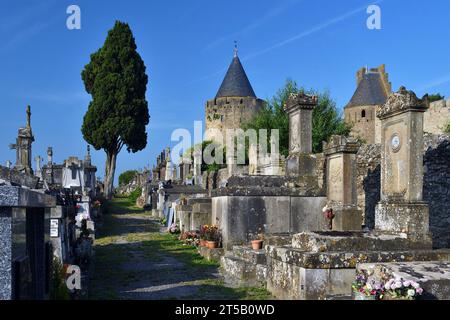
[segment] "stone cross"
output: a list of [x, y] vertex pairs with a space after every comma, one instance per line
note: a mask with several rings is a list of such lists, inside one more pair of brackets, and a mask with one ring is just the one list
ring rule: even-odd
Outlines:
[[398, 91], [389, 95], [385, 104], [377, 110], [377, 116], [381, 121], [382, 156], [381, 161], [381, 200], [377, 206], [375, 216], [375, 230], [398, 233], [405, 233], [412, 237], [431, 242], [429, 236], [429, 214], [428, 205], [422, 200], [423, 180], [423, 121], [424, 113], [428, 107], [428, 96], [420, 99], [413, 92], [401, 87]]
[[28, 105], [26, 110], [27, 116], [27, 128], [31, 128], [31, 110], [30, 105]]
[[47, 152], [47, 156], [48, 164], [50, 167], [53, 163], [53, 152], [52, 147], [48, 147]]

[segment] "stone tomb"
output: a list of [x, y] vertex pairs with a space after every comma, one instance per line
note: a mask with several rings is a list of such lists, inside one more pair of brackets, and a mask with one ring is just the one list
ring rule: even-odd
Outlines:
[[332, 222], [332, 229], [338, 231], [361, 230], [362, 222], [362, 213], [357, 207], [357, 196], [355, 179], [356, 169], [356, 154], [359, 148], [359, 144], [355, 140], [341, 136], [332, 136], [329, 142], [323, 144], [324, 153], [327, 157], [327, 191], [328, 207], [332, 208], [335, 216]]
[[0, 300], [21, 299], [44, 299], [48, 292], [48, 281], [46, 276], [50, 271], [48, 267], [52, 258], [48, 238], [49, 222], [48, 209], [56, 205], [55, 198], [36, 191], [15, 186], [0, 186]]
[[421, 194], [423, 177], [422, 158], [423, 113], [426, 109], [427, 101], [418, 99], [413, 92], [401, 87], [398, 92], [390, 95], [386, 103], [377, 113], [382, 121], [383, 138], [381, 203], [378, 205], [375, 220], [376, 231], [371, 232], [332, 231], [324, 232], [304, 232], [294, 236], [290, 247], [267, 246], [268, 274], [267, 288], [278, 298], [287, 299], [325, 299], [331, 295], [341, 295], [350, 296], [352, 282], [356, 273], [355, 269], [358, 263], [422, 261], [440, 261], [448, 259], [449, 250], [432, 250], [428, 229], [428, 211]]

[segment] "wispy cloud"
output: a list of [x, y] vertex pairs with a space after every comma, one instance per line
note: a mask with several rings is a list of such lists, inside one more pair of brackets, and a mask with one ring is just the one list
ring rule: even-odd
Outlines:
[[328, 28], [329, 27], [336, 24], [348, 19], [358, 13], [367, 9], [368, 5], [373, 4], [379, 4], [384, 0], [377, 0], [379, 1], [372, 2], [364, 6], [356, 8], [341, 15], [324, 22], [310, 29], [301, 32], [291, 37], [277, 43], [261, 50], [255, 52], [244, 57], [242, 60], [248, 60], [269, 52], [275, 49], [279, 48], [296, 41]]
[[[310, 29], [301, 32], [282, 41], [263, 49], [250, 54], [240, 59], [243, 61], [246, 61], [269, 52], [277, 48], [279, 48], [299, 40], [303, 38], [319, 32], [326, 29], [331, 26], [346, 20], [360, 12], [367, 10], [367, 7], [372, 4], [379, 4], [385, 0], [379, 0], [377, 1], [368, 3], [367, 5], [356, 8], [341, 15], [324, 22]], [[186, 84], [188, 85], [209, 79], [217, 76], [224, 73], [223, 72], [227, 69], [225, 68], [191, 81]], [[277, 11], [279, 15], [280, 14], [279, 10]]]
[[272, 19], [280, 15], [288, 9], [300, 2], [302, 0], [292, 0], [277, 7], [271, 9], [264, 15], [250, 24], [246, 26], [240, 30], [221, 37], [213, 41], [205, 46], [204, 50], [209, 50], [219, 45], [228, 40], [233, 40], [238, 37], [247, 34], [256, 29], [260, 27]]
[[4, 42], [0, 50], [2, 52], [12, 49], [21, 43], [43, 31], [60, 20], [60, 15], [55, 15], [49, 19], [48, 14], [46, 15], [54, 3], [54, 1], [47, 3], [41, 3], [38, 5], [27, 7], [24, 10], [6, 17], [1, 17], [0, 29], [0, 33], [4, 41]]
[[448, 74], [446, 75], [441, 77], [433, 80], [424, 85], [417, 90], [426, 90], [428, 89], [437, 87], [443, 84], [449, 83], [450, 81], [450, 74]]

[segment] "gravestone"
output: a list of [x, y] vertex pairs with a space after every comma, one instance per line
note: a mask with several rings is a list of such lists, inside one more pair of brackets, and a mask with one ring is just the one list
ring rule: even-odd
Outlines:
[[31, 164], [32, 158], [32, 144], [35, 140], [32, 132], [31, 123], [31, 111], [30, 106], [28, 106], [26, 111], [27, 115], [27, 125], [24, 127], [19, 129], [18, 136], [15, 144], [10, 144], [10, 149], [16, 150], [16, 163], [14, 169], [18, 171], [23, 173], [32, 174], [33, 172]]
[[284, 109], [289, 116], [289, 155], [286, 162], [286, 174], [289, 176], [297, 177], [299, 183], [313, 186], [317, 186], [316, 167], [316, 160], [312, 153], [312, 114], [313, 110], [317, 104], [317, 97], [304, 94], [300, 93], [290, 95]]
[[383, 108], [377, 109], [377, 117], [381, 119], [382, 158], [381, 171], [381, 200], [376, 207], [375, 220], [375, 230], [390, 233], [404, 233], [413, 238], [430, 241], [429, 224], [429, 212], [428, 205], [422, 200], [423, 180], [423, 115], [429, 106], [427, 96], [420, 100], [413, 92], [401, 87], [398, 92], [391, 94]]
[[357, 230], [361, 230], [362, 220], [362, 212], [357, 207], [357, 195], [355, 173], [356, 175], [356, 154], [359, 148], [359, 144], [354, 139], [336, 135], [331, 137], [328, 143], [323, 142], [323, 147], [324, 153], [327, 157], [327, 192], [328, 206], [332, 208], [335, 215], [333, 222], [332, 229], [338, 231]]

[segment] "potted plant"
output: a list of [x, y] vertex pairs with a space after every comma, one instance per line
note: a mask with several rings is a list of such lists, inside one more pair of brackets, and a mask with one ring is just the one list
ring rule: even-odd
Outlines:
[[204, 247], [208, 246], [207, 245], [206, 243], [207, 239], [207, 225], [202, 225], [200, 231], [200, 237], [199, 246]]
[[385, 285], [385, 291], [384, 300], [414, 300], [423, 294], [423, 290], [417, 282], [410, 280], [405, 280], [401, 278], [391, 278]]
[[212, 249], [217, 248], [218, 244], [219, 234], [218, 226], [216, 225], [205, 225], [206, 245], [209, 249]]
[[261, 250], [263, 246], [264, 239], [264, 235], [261, 231], [261, 228], [259, 228], [259, 232], [253, 240], [251, 240], [252, 249], [255, 250]]

